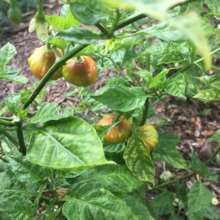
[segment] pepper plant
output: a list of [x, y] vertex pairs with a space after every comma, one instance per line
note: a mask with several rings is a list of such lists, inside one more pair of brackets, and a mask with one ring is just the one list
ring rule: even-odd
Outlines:
[[[166, 131], [167, 120], [159, 119], [154, 107], [168, 97], [175, 97], [183, 101], [192, 100], [207, 102], [218, 101], [220, 92], [218, 71], [219, 47], [219, 32], [218, 25], [220, 14], [220, 7], [216, 0], [203, 0], [199, 1], [185, 0], [76, 0], [61, 1], [59, 15], [46, 15], [43, 10], [43, 0], [38, 0], [38, 10], [31, 22], [30, 28], [44, 44], [43, 49], [35, 51], [28, 62], [31, 71], [40, 80], [28, 88], [8, 96], [1, 102], [0, 119], [0, 174], [1, 178], [0, 189], [0, 219], [44, 219], [93, 220], [133, 220], [182, 219], [197, 220], [206, 218], [219, 220], [219, 214], [216, 207], [218, 199], [205, 185], [206, 180], [217, 184], [219, 177], [209, 166], [217, 164], [218, 146], [208, 161], [202, 161], [194, 150], [191, 155], [183, 155], [177, 148], [181, 138]], [[61, 96], [68, 98], [73, 96], [78, 99], [74, 106], [45, 102], [48, 85], [56, 84], [55, 76], [60, 70], [71, 90]], [[9, 64], [16, 52], [15, 47], [9, 43], [0, 48], [0, 82], [11, 80], [21, 83], [27, 83], [27, 79], [14, 70]], [[212, 141], [219, 141], [214, 136]], [[56, 51], [60, 52], [55, 58]]]

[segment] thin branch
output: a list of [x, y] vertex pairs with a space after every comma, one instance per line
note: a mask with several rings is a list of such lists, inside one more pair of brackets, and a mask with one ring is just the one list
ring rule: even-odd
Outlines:
[[23, 126], [21, 121], [20, 120], [16, 122], [17, 127], [16, 131], [19, 145], [20, 147], [19, 151], [24, 155], [26, 155], [26, 149], [23, 133]]
[[85, 45], [81, 45], [72, 50], [72, 51], [58, 61], [51, 67], [47, 73], [42, 79], [39, 84], [30, 97], [24, 105], [23, 108], [25, 109], [31, 104], [41, 91], [45, 85], [55, 73], [59, 68], [63, 66], [63, 65], [67, 60], [71, 58], [76, 54], [82, 50], [89, 45], [87, 45], [87, 44]]
[[196, 174], [192, 172], [189, 172], [191, 173], [187, 173], [186, 175], [180, 177], [176, 177], [175, 179], [168, 181], [158, 185], [151, 189], [146, 192], [152, 192], [158, 190], [160, 190], [164, 188], [174, 184], [179, 181], [182, 181], [191, 177]]
[[[199, 62], [200, 62], [204, 60], [204, 57], [200, 58], [193, 62], [196, 66]], [[210, 55], [212, 55], [218, 52], [219, 50], [220, 52], [220, 47], [210, 52]]]
[[99, 23], [98, 23], [95, 25], [104, 35], [109, 36], [109, 34], [107, 30], [104, 28], [106, 27], [104, 27]]
[[139, 20], [147, 17], [148, 16], [144, 14], [141, 14], [137, 15], [128, 19], [127, 19], [124, 21], [123, 21], [116, 26], [115, 31], [125, 27], [126, 26]]

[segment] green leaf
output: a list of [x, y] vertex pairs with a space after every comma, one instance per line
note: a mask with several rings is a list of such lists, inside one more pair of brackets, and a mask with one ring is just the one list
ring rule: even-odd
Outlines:
[[50, 123], [49, 123], [42, 128], [35, 128], [30, 131], [30, 139], [28, 147], [27, 159], [31, 162], [38, 165], [50, 168], [59, 169], [69, 169], [73, 170], [86, 168], [109, 163], [105, 158], [102, 143], [93, 127], [82, 119], [74, 117], [71, 117]]
[[212, 141], [220, 142], [220, 133], [218, 132], [217, 132], [209, 139]]
[[197, 173], [202, 176], [205, 177], [209, 174], [209, 171], [207, 165], [204, 163], [199, 159], [197, 154], [193, 154], [191, 162], [191, 168], [193, 172]]
[[217, 183], [218, 181], [218, 175], [212, 171], [208, 169], [208, 167], [205, 163], [201, 161], [196, 153], [195, 152], [192, 156], [191, 163], [190, 162], [191, 169], [194, 173], [198, 173], [200, 176], [204, 177], [210, 181], [215, 182]]
[[198, 99], [204, 102], [208, 102], [219, 101], [220, 99], [220, 89], [214, 88], [207, 88], [209, 89], [204, 89], [199, 91], [193, 98]]
[[210, 219], [219, 219], [219, 215], [216, 212], [211, 205], [212, 195], [208, 188], [205, 187], [202, 182], [199, 182], [195, 183], [187, 195], [187, 209], [186, 214], [189, 218], [191, 220], [202, 220], [205, 218], [203, 217], [208, 217]]
[[174, 209], [172, 205], [173, 199], [172, 193], [165, 191], [155, 197], [149, 204], [150, 210], [153, 215], [156, 219], [159, 219], [160, 216], [165, 215], [172, 214], [174, 211]]
[[52, 26], [55, 30], [60, 30], [67, 29], [71, 27], [79, 24], [80, 23], [76, 20], [74, 18], [70, 12], [71, 16], [63, 17], [65, 16], [57, 16], [53, 15], [49, 16], [46, 16], [46, 20], [48, 24]]
[[185, 97], [186, 89], [186, 84], [187, 84], [184, 74], [179, 74], [169, 79], [166, 86], [166, 92], [170, 95], [177, 97], [183, 98], [187, 98]]
[[49, 121], [55, 121], [72, 116], [66, 112], [61, 113], [60, 111], [59, 113], [58, 105], [55, 103], [44, 103], [40, 109], [38, 109], [37, 113], [31, 118], [30, 122], [34, 124], [43, 124]]
[[165, 161], [169, 164], [176, 168], [181, 169], [183, 169], [187, 167], [186, 161], [183, 158], [181, 154], [176, 148], [177, 145], [180, 141], [180, 139], [176, 136], [172, 134], [166, 133], [162, 134], [160, 134], [159, 139], [159, 143], [154, 152], [153, 151], [153, 156], [155, 160], [158, 160]]
[[149, 82], [149, 86], [148, 84], [149, 88], [150, 88], [153, 89], [151, 88], [158, 89], [162, 89], [165, 85], [166, 81], [167, 83], [166, 76], [167, 75], [169, 71], [166, 69], [160, 72], [155, 76], [150, 79]]
[[154, 184], [155, 172], [155, 168], [149, 152], [140, 139], [133, 136], [129, 139], [129, 140], [124, 152], [123, 156], [126, 164], [133, 174], [134, 175], [142, 181], [145, 181]]
[[[88, 190], [96, 188], [102, 188], [102, 187], [114, 193], [128, 193], [133, 191], [136, 190], [142, 186], [142, 183], [135, 178], [130, 172], [127, 168], [119, 165], [108, 165], [104, 166], [98, 167], [97, 168], [87, 171], [83, 172], [77, 179], [77, 183], [74, 185], [81, 188], [82, 191]], [[73, 192], [75, 190], [74, 186]]]
[[118, 144], [111, 144], [105, 143], [104, 147], [104, 151], [108, 153], [114, 153], [118, 154], [122, 153], [125, 147], [125, 144], [124, 143]]
[[100, 189], [86, 191], [80, 190], [76, 190], [70, 199], [64, 204], [63, 209], [63, 213], [65, 217], [69, 220], [86, 220], [90, 219], [101, 220], [128, 220], [138, 220], [139, 218], [131, 211], [130, 207], [127, 206], [126, 202], [121, 199], [113, 194], [109, 191], [103, 188], [98, 188]]
[[85, 0], [83, 1], [79, 0], [75, 0], [71, 5], [71, 10], [74, 17], [84, 24], [88, 25], [92, 25], [97, 24], [97, 23], [106, 19], [106, 14], [104, 13], [103, 6], [100, 0]]
[[11, 184], [11, 181], [8, 175], [7, 176], [7, 172], [0, 172], [0, 180], [1, 178], [0, 187], [1, 190], [8, 188]]
[[[51, 15], [53, 16], [47, 16], [45, 17], [48, 24], [52, 26], [54, 29], [59, 30], [67, 29], [73, 26], [79, 25], [80, 23], [79, 21], [74, 18], [70, 9], [69, 5], [64, 5], [63, 10], [61, 12], [61, 16], [57, 16]], [[64, 14], [64, 10], [65, 8], [65, 12]]]
[[13, 190], [6, 190], [0, 191], [0, 215], [1, 219], [13, 220], [15, 219], [22, 220], [26, 220], [33, 219], [35, 215], [36, 209], [27, 194], [28, 193], [24, 191], [20, 191], [17, 189]]
[[155, 219], [151, 214], [148, 209], [144, 200], [141, 200], [139, 197], [141, 196], [134, 194], [135, 195], [125, 194], [127, 195], [123, 195], [123, 198], [127, 203], [134, 213], [138, 216], [138, 220], [155, 220]]
[[16, 70], [13, 72], [9, 72], [5, 71], [1, 72], [0, 70], [0, 80], [4, 80], [13, 81], [15, 82], [24, 84], [28, 82], [28, 80], [25, 76], [19, 75], [17, 75], [20, 70]]
[[65, 40], [72, 42], [83, 43], [81, 44], [91, 43], [101, 38], [101, 36], [93, 31], [79, 27], [75, 27], [71, 28], [61, 31], [57, 34], [57, 36]]
[[144, 91], [143, 88], [139, 87], [135, 87], [131, 88], [124, 86], [121, 85], [120, 87], [111, 86], [107, 86], [97, 92], [93, 97], [98, 101], [105, 105], [111, 109], [116, 111], [127, 112], [134, 110], [134, 109], [142, 107], [144, 104], [147, 96]]
[[0, 69], [9, 63], [16, 54], [17, 52], [16, 53], [16, 48], [10, 43], [5, 44], [3, 47], [0, 48]]
[[51, 35], [48, 39], [48, 43], [54, 45], [54, 46], [62, 49], [65, 50], [65, 48], [67, 44], [67, 42], [63, 39], [56, 37], [51, 37]]

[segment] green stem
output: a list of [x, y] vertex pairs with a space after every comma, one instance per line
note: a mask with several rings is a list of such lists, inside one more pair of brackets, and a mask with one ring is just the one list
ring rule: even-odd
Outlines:
[[39, 11], [43, 11], [43, 0], [37, 0], [37, 8]]
[[96, 26], [105, 36], [109, 37], [109, 33], [108, 32], [105, 28], [106, 27], [104, 27], [99, 23], [97, 23]]
[[[189, 65], [183, 68], [182, 67], [177, 69], [174, 70], [176, 71], [169, 73], [168, 73], [167, 77], [170, 77], [176, 74], [177, 72], [181, 70], [183, 72], [187, 71], [191, 66], [191, 64], [189, 64]], [[201, 58], [200, 58], [192, 62], [192, 64], [198, 65], [198, 63], [202, 62], [204, 59], [204, 57], [203, 57]], [[219, 51], [220, 51], [220, 47], [210, 52], [211, 56], [212, 55], [216, 53]]]
[[17, 6], [17, 0], [10, 0], [10, 7], [12, 8], [16, 8]]
[[21, 121], [20, 120], [16, 122], [17, 129], [16, 130], [18, 141], [20, 147], [19, 151], [24, 155], [26, 155], [26, 149], [23, 133], [23, 126]]
[[30, 97], [24, 105], [23, 108], [26, 109], [33, 101], [38, 95], [45, 85], [55, 73], [59, 68], [63, 66], [67, 60], [71, 58], [86, 47], [89, 45], [87, 44], [85, 45], [81, 45], [72, 50], [72, 51], [65, 56], [59, 60], [51, 67], [47, 73], [42, 79], [39, 84]]
[[[204, 60], [204, 57], [203, 57], [199, 59], [197, 59], [196, 61], [192, 62], [196, 65], [200, 62]], [[219, 50], [220, 52], [220, 47], [210, 52], [210, 55], [212, 55], [218, 52]]]
[[148, 116], [149, 102], [149, 98], [146, 98], [144, 106], [143, 114], [141, 124], [139, 125], [144, 125], [146, 121]]
[[194, 175], [196, 175], [192, 172], [189, 173], [188, 173], [185, 175], [180, 177], [176, 177], [175, 179], [168, 181], [158, 185], [153, 188], [147, 191], [150, 192], [163, 189], [163, 188], [174, 184], [179, 181], [182, 181], [193, 176]]
[[137, 15], [123, 21], [116, 26], [115, 31], [125, 27], [126, 26], [139, 20], [147, 17], [148, 16], [144, 14], [140, 14], [138, 15]]
[[45, 21], [45, 17], [43, 7], [43, 2], [45, 1], [41, 0], [38, 0], [37, 3], [37, 8], [36, 19], [41, 22], [44, 22]]

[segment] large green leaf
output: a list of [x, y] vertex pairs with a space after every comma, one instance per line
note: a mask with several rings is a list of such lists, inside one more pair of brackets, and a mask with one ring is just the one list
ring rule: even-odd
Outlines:
[[99, 138], [94, 128], [82, 119], [74, 117], [70, 117], [55, 122], [49, 123], [41, 128], [33, 128], [35, 129], [30, 131], [31, 135], [28, 147], [27, 159], [32, 163], [51, 168], [60, 169], [81, 169], [91, 167], [108, 163], [105, 158], [101, 140]]
[[46, 16], [46, 20], [48, 24], [52, 26], [54, 29], [59, 30], [67, 29], [71, 27], [79, 24], [79, 22], [75, 19], [74, 18], [70, 12], [70, 15], [66, 17], [62, 16], [56, 16], [52, 15], [50, 16]]
[[209, 190], [209, 189], [204, 186], [203, 183], [199, 182], [195, 183], [187, 195], [187, 211], [186, 213], [190, 220], [203, 220], [205, 216], [212, 220], [219, 219], [219, 216], [214, 209], [211, 204], [212, 197], [212, 193]]
[[54, 15], [45, 17], [48, 24], [52, 26], [54, 29], [59, 30], [67, 29], [74, 26], [79, 25], [80, 23], [72, 14], [71, 9], [70, 11], [70, 6], [66, 4], [64, 4], [61, 9], [60, 16], [56, 16]]
[[105, 105], [111, 109], [117, 111], [126, 112], [131, 111], [137, 108], [139, 108], [143, 106], [147, 96], [144, 91], [143, 88], [139, 87], [135, 87], [131, 88], [124, 86], [121, 85], [120, 87], [112, 86], [108, 86], [98, 91], [93, 97], [98, 101]]
[[126, 202], [121, 199], [113, 194], [109, 191], [103, 188], [99, 188], [94, 190], [90, 189], [90, 190], [85, 192], [84, 190], [75, 191], [74, 195], [72, 195], [70, 199], [64, 204], [63, 209], [63, 213], [65, 217], [69, 220], [89, 220], [87, 219], [96, 220], [120, 220], [139, 220], [139, 218], [132, 212], [130, 208], [126, 203]]
[[125, 162], [127, 166], [131, 171], [134, 175], [142, 181], [150, 182], [150, 183], [154, 184], [155, 172], [155, 168], [149, 152], [140, 139], [136, 137], [132, 136], [129, 140], [127, 145], [124, 151], [124, 155], [123, 156], [125, 160]]
[[23, 191], [16, 190], [10, 189], [12, 190], [6, 190], [0, 191], [0, 219], [9, 220], [26, 220], [33, 219], [35, 214], [36, 209], [35, 209], [34, 205], [31, 201], [27, 194], [27, 192]]
[[117, 165], [107, 165], [105, 166], [97, 167], [97, 168], [87, 171], [86, 171], [80, 175], [81, 176], [77, 178], [77, 182], [75, 185], [81, 188], [81, 190], [88, 190], [96, 188], [101, 188], [101, 187], [105, 188], [114, 193], [128, 193], [133, 191], [141, 187], [142, 183], [133, 176], [132, 175], [129, 170], [125, 167]]
[[101, 21], [105, 19], [106, 19], [106, 14], [103, 9], [103, 5], [102, 5], [100, 0], [83, 0], [85, 1], [78, 0], [74, 0], [72, 4], [71, 5], [71, 10], [75, 18], [76, 18], [81, 22], [84, 24], [88, 25], [92, 25], [96, 24]]
[[198, 91], [198, 93], [193, 97], [196, 99], [200, 100], [204, 102], [208, 102], [219, 101], [220, 99], [220, 89], [218, 88], [219, 89], [215, 88], [206, 88], [208, 89], [203, 89]]
[[138, 217], [139, 220], [155, 220], [155, 219], [151, 214], [148, 209], [146, 205], [146, 202], [140, 198], [140, 196], [136, 194], [125, 194], [127, 195], [123, 195], [123, 199], [125, 200], [132, 210]]
[[176, 148], [177, 145], [180, 141], [180, 139], [176, 136], [172, 134], [166, 133], [162, 134], [160, 134], [159, 143], [156, 149], [153, 153], [154, 159], [157, 160], [165, 161], [169, 164], [176, 168], [181, 169], [187, 168], [186, 167], [187, 165], [181, 154]]
[[166, 87], [166, 91], [168, 94], [176, 97], [185, 98], [186, 92], [186, 88], [187, 84], [184, 74], [179, 74], [169, 79], [168, 80]]
[[160, 216], [172, 214], [174, 211], [174, 209], [172, 205], [173, 199], [172, 193], [165, 191], [156, 196], [152, 201], [150, 201], [149, 205], [151, 213], [153, 213], [153, 216], [157, 219], [159, 219]]

